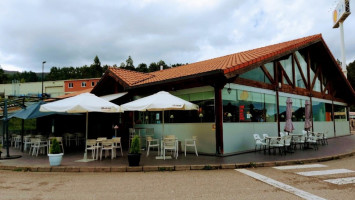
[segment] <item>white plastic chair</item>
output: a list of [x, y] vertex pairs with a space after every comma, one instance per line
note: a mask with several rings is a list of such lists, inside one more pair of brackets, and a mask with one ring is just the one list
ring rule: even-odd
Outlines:
[[163, 157], [165, 161], [166, 155], [165, 157], [166, 151], [166, 150], [170, 150], [173, 151], [173, 157], [174, 155], [177, 160], [178, 154], [177, 156], [178, 152], [177, 141], [175, 138], [167, 137], [169, 138], [164, 138], [163, 143]]
[[317, 146], [318, 142], [317, 144], [317, 138], [314, 134], [314, 133], [309, 132], [306, 138], [306, 143], [308, 143], [308, 145], [312, 145], [316, 151], [317, 149], [318, 151], [318, 144]]
[[148, 136], [146, 137], [147, 145], [147, 156], [149, 156], [150, 147], [151, 148], [156, 148], [157, 146], [158, 152], [158, 156], [159, 154], [159, 139], [154, 139], [150, 136]]
[[89, 139], [87, 140], [86, 141], [86, 147], [87, 151], [91, 151], [92, 155], [92, 159], [97, 159], [96, 157], [96, 153], [98, 150], [97, 143], [95, 139]]
[[281, 132], [280, 133], [280, 137], [284, 137], [285, 135], [285, 133]]
[[66, 146], [70, 146], [70, 145], [72, 141], [76, 143], [77, 143], [77, 139], [76, 135], [75, 135], [71, 133], [66, 133], [64, 134], [65, 142]]
[[270, 139], [269, 144], [269, 148], [272, 148], [270, 147], [274, 148], [274, 155], [276, 152], [275, 148], [276, 149], [280, 150], [279, 151], [279, 154], [282, 155], [282, 149], [284, 149], [285, 140], [281, 138], [270, 138], [269, 141]]
[[31, 144], [32, 151], [32, 155], [36, 155], [37, 157], [39, 153], [42, 149], [43, 151], [47, 150], [48, 145], [46, 141], [42, 141], [42, 140], [38, 138], [33, 138], [35, 139], [31, 140], [32, 146]]
[[100, 161], [102, 158], [102, 152], [105, 151], [105, 159], [106, 157], [106, 152], [112, 151], [111, 152], [111, 159], [115, 158], [114, 157], [114, 148], [113, 141], [110, 139], [106, 140], [103, 140], [102, 143], [101, 151], [100, 156]]
[[193, 136], [192, 139], [185, 139], [185, 158], [186, 156], [186, 148], [189, 147], [194, 147], [196, 156], [198, 156], [197, 148], [196, 144], [197, 136]]
[[114, 154], [114, 157], [116, 157], [116, 153], [117, 149], [120, 149], [122, 158], [123, 156], [121, 141], [121, 137], [114, 137], [116, 138], [112, 138], [113, 145], [114, 151], [113, 150]]
[[265, 151], [267, 145], [265, 141], [264, 141], [260, 138], [259, 134], [253, 134], [253, 135], [255, 142], [255, 153], [257, 149], [257, 146], [260, 146], [260, 151], [262, 146]]

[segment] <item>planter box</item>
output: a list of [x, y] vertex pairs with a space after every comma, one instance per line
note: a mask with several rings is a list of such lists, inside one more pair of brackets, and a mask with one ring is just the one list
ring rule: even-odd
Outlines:
[[139, 165], [141, 154], [128, 154], [129, 167], [130, 166], [139, 166]]
[[61, 163], [63, 155], [63, 153], [59, 153], [61, 154], [48, 154], [50, 166], [59, 166]]

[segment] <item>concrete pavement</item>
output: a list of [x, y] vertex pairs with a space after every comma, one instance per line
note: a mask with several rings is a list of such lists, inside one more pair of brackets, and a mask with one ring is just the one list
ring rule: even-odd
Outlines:
[[236, 155], [221, 157], [202, 155], [197, 156], [193, 154], [188, 154], [186, 158], [182, 152], [177, 159], [163, 160], [159, 160], [155, 159], [157, 152], [150, 153], [149, 157], [146, 157], [146, 152], [142, 151], [140, 166], [136, 167], [128, 167], [127, 152], [125, 152], [123, 157], [118, 157], [114, 159], [106, 158], [100, 161], [84, 162], [75, 162], [83, 158], [83, 151], [76, 151], [66, 152], [63, 158], [62, 165], [58, 167], [50, 167], [47, 155], [32, 156], [27, 153], [21, 153], [18, 149], [11, 148], [10, 155], [23, 155], [18, 159], [0, 160], [0, 169], [20, 171], [35, 171], [58, 172], [121, 172], [144, 171], [171, 171], [194, 170], [227, 169], [272, 166], [309, 163], [326, 161], [355, 155], [355, 134], [346, 136], [328, 139], [328, 145], [320, 145], [318, 150], [309, 149], [305, 150], [296, 149], [294, 153], [281, 156], [277, 154], [275, 155], [262, 152], [264, 151], [253, 152]]

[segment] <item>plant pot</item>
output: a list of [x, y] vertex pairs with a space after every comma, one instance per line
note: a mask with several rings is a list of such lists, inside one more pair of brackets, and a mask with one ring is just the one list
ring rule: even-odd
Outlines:
[[50, 166], [59, 166], [61, 163], [63, 155], [63, 153], [59, 153], [61, 154], [48, 154]]
[[139, 165], [141, 154], [128, 154], [128, 158], [129, 166], [139, 166]]

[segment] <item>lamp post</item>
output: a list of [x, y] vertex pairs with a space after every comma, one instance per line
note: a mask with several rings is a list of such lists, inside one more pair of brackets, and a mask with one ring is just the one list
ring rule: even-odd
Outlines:
[[43, 99], [43, 85], [44, 81], [43, 83], [44, 73], [44, 65], [46, 62], [47, 61], [43, 61], [42, 64], [42, 88], [41, 99]]

